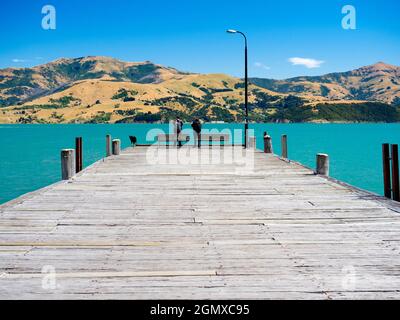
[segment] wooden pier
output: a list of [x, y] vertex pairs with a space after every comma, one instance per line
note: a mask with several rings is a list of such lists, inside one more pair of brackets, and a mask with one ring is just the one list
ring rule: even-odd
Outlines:
[[[238, 170], [235, 163], [150, 164], [147, 158], [149, 147], [135, 147], [104, 159], [85, 169], [69, 181], [63, 181], [0, 206], [0, 299], [351, 299], [400, 299], [400, 206], [394, 202], [317, 175], [305, 167], [259, 151], [254, 151], [254, 167], [250, 170]], [[211, 149], [205, 148], [190, 150], [200, 157]], [[235, 147], [226, 147], [211, 150], [222, 155]], [[177, 153], [177, 149], [171, 148], [160, 152]]]

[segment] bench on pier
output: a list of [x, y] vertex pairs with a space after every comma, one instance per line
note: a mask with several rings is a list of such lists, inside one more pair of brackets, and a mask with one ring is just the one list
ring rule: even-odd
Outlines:
[[[208, 142], [208, 145], [211, 146], [217, 142], [221, 144], [222, 145], [224, 145], [230, 141], [230, 134], [216, 133], [206, 133], [200, 135], [200, 141], [203, 142]], [[169, 142], [173, 143], [173, 145], [176, 145], [178, 141], [177, 135], [175, 134], [158, 134], [157, 137], [158, 147], [161, 143], [165, 143], [168, 145]], [[188, 142], [191, 140], [190, 135], [186, 134], [179, 134], [179, 141], [184, 142]]]
[[161, 143], [166, 143], [168, 146], [168, 143], [173, 143], [171, 144], [176, 145], [178, 141], [178, 139], [179, 137], [179, 141], [184, 142], [189, 142], [190, 140], [190, 135], [186, 134], [179, 134], [179, 136], [177, 138], [177, 134], [161, 134], [157, 135], [157, 142], [160, 147]]
[[230, 136], [229, 134], [215, 133], [209, 133], [207, 134], [201, 134], [200, 137], [200, 141], [203, 142], [208, 142], [208, 145], [211, 146], [217, 142], [218, 142], [222, 145], [220, 146], [224, 145], [230, 141]]

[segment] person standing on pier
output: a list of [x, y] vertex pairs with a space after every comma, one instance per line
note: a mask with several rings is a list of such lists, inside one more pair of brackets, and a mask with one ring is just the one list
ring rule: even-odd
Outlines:
[[[196, 118], [192, 123], [191, 125], [194, 131], [194, 147], [198, 146], [199, 149], [201, 146], [201, 135], [202, 125], [199, 119]], [[196, 142], [197, 140], [197, 144]]]
[[175, 127], [176, 135], [179, 149], [181, 146], [182, 148], [182, 142], [180, 138], [180, 135], [183, 129], [183, 121], [178, 117], [176, 118]]

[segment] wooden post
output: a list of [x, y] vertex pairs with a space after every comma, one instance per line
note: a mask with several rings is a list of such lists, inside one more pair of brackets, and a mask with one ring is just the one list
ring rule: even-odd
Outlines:
[[120, 155], [121, 149], [121, 141], [118, 139], [116, 139], [112, 141], [112, 154], [115, 155]]
[[391, 188], [390, 167], [390, 158], [389, 143], [388, 145], [387, 143], [382, 145], [382, 149], [383, 167], [384, 190], [384, 196], [387, 198], [391, 199], [392, 197]]
[[106, 156], [108, 157], [112, 155], [111, 144], [111, 135], [107, 135], [106, 138]]
[[270, 136], [269, 135], [265, 135], [264, 138], [264, 153], [269, 153], [269, 154], [273, 153], [272, 140]]
[[396, 201], [400, 202], [400, 193], [399, 172], [399, 167], [398, 148], [398, 144], [393, 144], [395, 145], [391, 145], [391, 149], [392, 169], [392, 196], [394, 201]]
[[287, 159], [288, 159], [288, 150], [287, 139], [287, 135], [282, 135], [281, 140], [282, 156], [282, 158]]
[[325, 176], [329, 176], [329, 170], [330, 172], [329, 163], [329, 156], [326, 154], [317, 154], [317, 165], [316, 174]]
[[79, 171], [79, 169], [80, 159], [79, 161], [80, 153], [80, 140], [77, 136], [77, 138], [75, 138], [75, 163], [76, 173], [80, 172]]
[[75, 154], [74, 156], [75, 150], [73, 149], [65, 149], [61, 151], [61, 166], [62, 180], [68, 180], [72, 178], [76, 173], [75, 162]]
[[226, 137], [222, 136], [220, 138], [220, 147], [223, 148], [225, 144], [225, 138]]
[[77, 137], [75, 143], [76, 146], [75, 151], [76, 164], [75, 165], [76, 169], [76, 173], [79, 173], [83, 168], [83, 152], [82, 141], [82, 137]]

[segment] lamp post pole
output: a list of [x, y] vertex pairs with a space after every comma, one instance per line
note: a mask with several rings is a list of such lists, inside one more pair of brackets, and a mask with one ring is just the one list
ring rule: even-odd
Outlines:
[[246, 35], [242, 32], [241, 31], [233, 30], [229, 29], [231, 30], [227, 30], [228, 33], [236, 33], [240, 34], [244, 37], [245, 43], [245, 127], [244, 144], [244, 148], [247, 148], [248, 140], [247, 138], [249, 125], [248, 112], [248, 44]]

